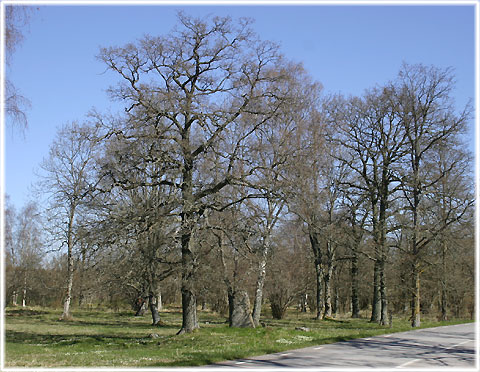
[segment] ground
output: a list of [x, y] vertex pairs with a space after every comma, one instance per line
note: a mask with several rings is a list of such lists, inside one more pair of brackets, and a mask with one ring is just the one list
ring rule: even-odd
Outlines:
[[[285, 320], [273, 320], [266, 308], [262, 320], [265, 326], [254, 329], [231, 329], [225, 321], [225, 317], [209, 311], [199, 311], [200, 329], [191, 334], [175, 335], [181, 324], [180, 307], [170, 307], [160, 313], [163, 325], [157, 327], [151, 326], [151, 319], [148, 315], [134, 318], [133, 312], [127, 310], [114, 312], [107, 309], [73, 310], [73, 319], [69, 321], [59, 321], [62, 309], [32, 308], [7, 308], [5, 320], [5, 367], [63, 367], [67, 366], [86, 367], [100, 366], [113, 367], [198, 366], [223, 361], [364, 337], [410, 330], [408, 319], [394, 318], [392, 328], [369, 323], [367, 319], [356, 319], [342, 318], [331, 320], [315, 321], [311, 313], [301, 313], [294, 309], [289, 310]], [[424, 321], [421, 327], [431, 327], [465, 322], [465, 319], [447, 322]], [[309, 331], [296, 330], [297, 327], [308, 327]]]

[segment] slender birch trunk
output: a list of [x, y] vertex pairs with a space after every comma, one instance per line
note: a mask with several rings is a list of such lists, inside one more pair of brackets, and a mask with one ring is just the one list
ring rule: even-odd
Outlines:
[[63, 311], [61, 318], [65, 320], [71, 318], [70, 305], [71, 305], [73, 282], [74, 267], [73, 252], [73, 227], [75, 212], [75, 206], [71, 204], [67, 231], [67, 275], [66, 292]]
[[267, 257], [269, 252], [270, 246], [270, 239], [267, 235], [264, 240], [261, 258], [260, 257], [258, 272], [258, 279], [257, 277], [255, 296], [254, 303], [252, 315], [253, 321], [255, 326], [258, 326], [260, 321], [261, 309], [262, 305], [264, 282], [265, 284], [266, 271]]

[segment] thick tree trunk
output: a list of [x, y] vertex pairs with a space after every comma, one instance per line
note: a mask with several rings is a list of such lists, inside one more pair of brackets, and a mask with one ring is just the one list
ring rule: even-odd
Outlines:
[[329, 261], [327, 270], [324, 276], [325, 294], [325, 302], [324, 317], [332, 317], [332, 296], [331, 281], [333, 273], [333, 264]]
[[380, 261], [376, 260], [374, 266], [373, 292], [372, 305], [372, 311], [371, 315], [370, 322], [374, 322], [379, 323], [381, 318], [381, 304], [380, 281], [380, 273], [379, 262]]
[[157, 297], [152, 293], [150, 293], [149, 296], [149, 307], [151, 312], [152, 318], [152, 325], [158, 325], [160, 322], [160, 316], [158, 311], [157, 302]]
[[255, 328], [255, 327], [251, 313], [249, 298], [248, 293], [244, 290], [237, 290], [233, 293], [232, 300], [232, 312], [230, 322], [230, 327], [249, 328]]
[[194, 291], [194, 283], [195, 265], [193, 252], [190, 248], [190, 233], [185, 236], [182, 236], [182, 283], [181, 287], [182, 301], [182, 326], [178, 334], [192, 332], [199, 327], [197, 319], [197, 306], [196, 297]]
[[14, 290], [13, 292], [12, 299], [12, 304], [13, 306], [17, 306], [18, 293]]
[[334, 293], [334, 300], [332, 306], [332, 311], [334, 316], [338, 316], [337, 315], [339, 312], [339, 298], [338, 287], [336, 287]]
[[323, 278], [322, 259], [320, 247], [320, 243], [317, 235], [312, 227], [313, 226], [309, 226], [309, 237], [311, 245], [312, 250], [314, 254], [315, 260], [316, 282], [316, 320], [321, 320], [324, 312], [323, 293]]
[[143, 296], [142, 298], [137, 299], [137, 309], [135, 315], [136, 316], [142, 316], [145, 314], [146, 308], [146, 302]]
[[446, 286], [444, 282], [442, 282], [441, 302], [441, 316], [440, 320], [443, 321], [444, 321], [448, 320], [447, 311], [447, 295]]
[[197, 319], [197, 306], [196, 297], [194, 291], [194, 277], [195, 267], [193, 253], [190, 249], [189, 244], [189, 236], [187, 242], [184, 236], [183, 238], [182, 246], [182, 284], [181, 288], [182, 298], [182, 327], [178, 333], [179, 334], [192, 332], [199, 327]]
[[229, 327], [232, 327], [232, 317], [234, 309], [234, 292], [232, 288], [230, 286], [227, 291], [228, 301], [228, 311], [229, 309], [228, 317]]
[[189, 150], [190, 146], [189, 133], [187, 129], [182, 135], [185, 147], [182, 192], [183, 206], [182, 204], [181, 241], [182, 265], [182, 282], [181, 286], [182, 300], [182, 326], [178, 333], [179, 334], [192, 332], [199, 327], [197, 319], [197, 303], [194, 290], [195, 278], [195, 260], [194, 253], [192, 249], [192, 235], [195, 223], [193, 207], [194, 203], [193, 188], [193, 159]]
[[269, 245], [268, 238], [265, 238], [264, 244], [261, 258], [260, 259], [258, 270], [258, 279], [257, 277], [255, 296], [253, 309], [252, 316], [255, 327], [259, 325], [262, 305], [263, 293], [263, 289], [265, 281], [266, 274], [267, 254], [268, 256]]
[[317, 259], [315, 263], [316, 275], [316, 319], [321, 321], [324, 310], [323, 295], [323, 272], [321, 264]]
[[351, 263], [351, 291], [352, 313], [352, 318], [359, 318], [360, 316], [358, 289], [359, 284], [358, 281], [358, 256], [356, 252], [354, 252], [353, 257]]
[[197, 305], [195, 296], [193, 292], [185, 287], [182, 287], [182, 329], [176, 334], [180, 334], [192, 332], [199, 327], [197, 317], [196, 307]]

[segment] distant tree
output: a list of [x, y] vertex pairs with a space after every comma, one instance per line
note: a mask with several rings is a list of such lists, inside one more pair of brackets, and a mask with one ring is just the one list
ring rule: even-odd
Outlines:
[[369, 208], [366, 204], [365, 197], [362, 193], [356, 192], [353, 188], [347, 187], [344, 191], [342, 201], [343, 208], [345, 209], [345, 214], [347, 238], [347, 251], [351, 254], [350, 261], [351, 298], [352, 318], [360, 318], [359, 287], [359, 274], [360, 266], [359, 262], [361, 254], [364, 253], [363, 244], [366, 234], [365, 227], [367, 219], [369, 215]]
[[5, 195], [4, 220], [4, 234], [5, 264], [6, 294], [7, 296], [6, 303], [9, 303], [8, 299], [11, 295], [12, 306], [17, 306], [18, 296], [17, 269], [16, 271], [17, 264], [16, 243], [15, 239], [16, 217], [16, 212], [15, 208], [10, 201], [9, 195]]
[[67, 247], [67, 267], [66, 290], [62, 318], [67, 319], [71, 317], [70, 309], [74, 274], [74, 250], [79, 240], [77, 220], [82, 208], [92, 197], [92, 193], [95, 189], [93, 173], [94, 159], [96, 155], [96, 142], [92, 140], [95, 129], [91, 127], [74, 122], [60, 127], [55, 139], [51, 145], [48, 157], [44, 159], [41, 165], [43, 172], [41, 176], [40, 186], [47, 195], [49, 205], [47, 209], [49, 229], [53, 239], [60, 248]]
[[449, 173], [448, 168], [435, 174], [431, 172], [429, 159], [436, 146], [443, 145], [448, 155], [448, 149], [457, 140], [459, 135], [463, 132], [471, 115], [471, 109], [468, 103], [461, 112], [457, 113], [454, 107], [453, 99], [454, 79], [451, 69], [441, 69], [431, 66], [405, 64], [402, 68], [396, 81], [392, 83], [390, 88], [395, 105], [395, 112], [399, 118], [398, 125], [405, 134], [405, 155], [401, 178], [402, 184], [402, 189], [407, 205], [406, 209], [410, 218], [409, 231], [409, 252], [411, 269], [412, 327], [420, 327], [420, 277], [422, 270], [422, 256], [434, 238], [449, 222], [445, 221], [440, 229], [431, 230], [430, 226], [423, 224], [421, 211], [429, 191]]
[[302, 311], [306, 311], [306, 305], [304, 301], [308, 300], [308, 296], [315, 287], [315, 270], [312, 264], [312, 250], [308, 243], [308, 239], [303, 230], [303, 222], [293, 215], [291, 220], [282, 220], [272, 236], [272, 247], [268, 263], [268, 273], [265, 285], [265, 295], [270, 305], [272, 316], [277, 319], [282, 319], [285, 315], [288, 307], [298, 302], [303, 307]]
[[316, 275], [316, 319], [322, 319], [324, 308], [323, 275], [323, 251], [320, 246], [321, 230], [323, 226], [318, 219], [319, 211], [323, 204], [320, 198], [323, 178], [321, 172], [326, 163], [325, 149], [325, 124], [316, 111], [306, 112], [305, 122], [300, 123], [297, 133], [297, 148], [301, 149], [292, 157], [292, 161], [289, 165], [287, 179], [291, 180], [288, 189], [288, 207], [290, 212], [298, 216], [306, 226], [312, 251]]
[[374, 243], [374, 272], [371, 321], [387, 324], [388, 318], [387, 284], [385, 267], [389, 253], [388, 235], [391, 229], [388, 222], [391, 211], [392, 202], [399, 188], [397, 169], [400, 162], [404, 155], [405, 133], [398, 124], [399, 120], [394, 109], [395, 105], [392, 100], [392, 93], [386, 88], [379, 87], [368, 91], [361, 97], [354, 97], [344, 104], [341, 98], [336, 102], [330, 115], [332, 120], [339, 122], [338, 130], [333, 139], [344, 149], [337, 158], [353, 173], [345, 183], [364, 199], [368, 200], [369, 210], [370, 233]]
[[286, 107], [287, 112], [276, 117], [272, 125], [259, 130], [248, 151], [252, 164], [256, 163], [258, 169], [255, 173], [255, 179], [250, 181], [250, 187], [255, 190], [256, 197], [244, 200], [244, 208], [254, 221], [253, 226], [259, 238], [258, 244], [255, 250], [258, 260], [257, 278], [255, 288], [252, 316], [255, 326], [259, 325], [263, 299], [263, 291], [266, 275], [267, 259], [271, 252], [272, 236], [281, 216], [285, 212], [286, 198], [282, 189], [283, 181], [283, 175], [288, 158], [296, 151], [292, 145], [293, 133], [296, 125], [292, 111], [300, 106], [293, 106]]
[[38, 300], [41, 295], [41, 289], [40, 284], [37, 279], [38, 273], [42, 265], [44, 244], [41, 217], [36, 203], [30, 202], [15, 214], [11, 206], [7, 207], [6, 222], [6, 271], [8, 283], [7, 291], [12, 297], [12, 305], [18, 305], [17, 300], [21, 298], [23, 307], [30, 303], [34, 303], [34, 299]]

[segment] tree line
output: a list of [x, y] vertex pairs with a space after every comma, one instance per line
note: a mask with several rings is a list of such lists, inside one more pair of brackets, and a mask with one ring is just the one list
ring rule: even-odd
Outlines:
[[[420, 326], [421, 313], [436, 313], [440, 319], [473, 314], [474, 256], [472, 160], [464, 137], [473, 115], [469, 104], [459, 111], [454, 101], [454, 74], [451, 69], [404, 63], [396, 77], [357, 96], [328, 95], [300, 64], [285, 57], [275, 43], [261, 40], [251, 29], [249, 19], [232, 20], [229, 16], [199, 19], [178, 13], [179, 26], [166, 36], [147, 36], [123, 46], [101, 48], [98, 58], [119, 80], [108, 89], [109, 97], [124, 109], [116, 114], [92, 111], [85, 123], [71, 122], [60, 128], [43, 163], [38, 189], [47, 200], [43, 210], [31, 203], [19, 212], [6, 205], [6, 245], [7, 303], [62, 301], [64, 320], [71, 317], [72, 298], [82, 305], [95, 301], [130, 301], [139, 314], [149, 306], [154, 324], [161, 324], [159, 309], [163, 302], [181, 302], [183, 318], [180, 334], [198, 329], [197, 306], [227, 314], [231, 326], [259, 326], [263, 303], [268, 303], [275, 318], [283, 317], [288, 306], [296, 304], [301, 312], [311, 310], [319, 321], [341, 312], [357, 317], [367, 310], [371, 321], [386, 325], [393, 314], [409, 314], [413, 328]], [[44, 256], [45, 247], [67, 252], [46, 262]]]

